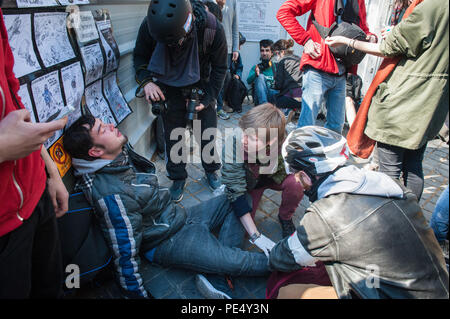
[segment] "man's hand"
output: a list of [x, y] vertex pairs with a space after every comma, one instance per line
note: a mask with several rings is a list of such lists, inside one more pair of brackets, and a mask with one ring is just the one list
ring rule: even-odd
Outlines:
[[321, 47], [319, 43], [313, 41], [313, 40], [310, 39], [305, 43], [304, 48], [304, 53], [308, 54], [312, 59], [316, 59], [320, 57], [321, 55]]
[[255, 71], [256, 77], [259, 77], [260, 73], [260, 70], [257, 64], [255, 67]]
[[232, 53], [232, 61], [235, 61], [233, 62], [237, 61], [237, 60], [239, 56], [239, 52], [236, 51]]
[[275, 243], [271, 240], [262, 234], [260, 234], [259, 237], [254, 240], [255, 241], [250, 240], [251, 243], [255, 245], [263, 251], [265, 255], [269, 258], [269, 254], [271, 250], [275, 245]]
[[151, 102], [156, 101], [165, 100], [166, 99], [164, 95], [159, 86], [152, 82], [148, 82], [144, 87], [145, 96], [148, 103], [153, 103]]
[[16, 160], [27, 156], [33, 152], [39, 150], [44, 142], [49, 138], [57, 131], [63, 129], [67, 122], [67, 117], [47, 123], [32, 123], [30, 119], [30, 114], [27, 110], [23, 109], [8, 113], [8, 115], [0, 121], [0, 162]]
[[199, 106], [198, 106], [194, 109], [198, 112], [202, 111], [205, 107], [204, 104], [200, 103]]
[[47, 179], [47, 188], [52, 201], [56, 217], [58, 218], [62, 216], [67, 212], [68, 208], [68, 204], [69, 194], [62, 180], [59, 176], [52, 176]]
[[331, 47], [336, 47], [342, 45], [349, 45], [351, 39], [346, 37], [340, 36], [333, 36], [331, 37], [327, 37], [325, 40], [325, 44]]
[[377, 43], [377, 37], [375, 35], [371, 34], [372, 35], [367, 35], [366, 38], [367, 41], [371, 43]]
[[236, 79], [240, 79], [239, 75], [234, 74], [236, 75], [232, 76]]
[[381, 36], [383, 40], [386, 39], [387, 35], [388, 37], [389, 32], [391, 32], [391, 27], [386, 27], [382, 29], [381, 32]]

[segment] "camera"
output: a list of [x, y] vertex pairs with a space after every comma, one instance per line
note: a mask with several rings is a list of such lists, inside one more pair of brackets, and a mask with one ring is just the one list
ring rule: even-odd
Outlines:
[[156, 116], [162, 115], [167, 109], [167, 106], [165, 101], [161, 101], [161, 100], [159, 101], [152, 101], [152, 113]]
[[196, 117], [196, 112], [195, 108], [200, 104], [200, 99], [204, 96], [204, 92], [200, 89], [196, 88], [192, 88], [189, 93], [189, 100], [187, 106], [186, 116], [187, 122], [188, 127], [192, 127], [192, 122]]
[[269, 68], [270, 66], [271, 68], [271, 61], [269, 60], [264, 59], [257, 65], [261, 72], [262, 71], [263, 71]]

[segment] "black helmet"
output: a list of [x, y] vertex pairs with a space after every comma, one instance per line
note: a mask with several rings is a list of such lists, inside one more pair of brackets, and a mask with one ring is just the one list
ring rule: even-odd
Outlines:
[[288, 173], [295, 173], [299, 171], [304, 171], [310, 176], [317, 176], [334, 171], [337, 167], [345, 165], [349, 155], [346, 138], [337, 133], [324, 127], [314, 126], [305, 126], [292, 131], [288, 136], [282, 146], [282, 155], [284, 159], [286, 169]]
[[150, 34], [156, 41], [168, 44], [173, 44], [184, 38], [191, 29], [193, 24], [193, 15], [190, 0], [152, 0], [149, 6], [147, 16], [147, 22]]

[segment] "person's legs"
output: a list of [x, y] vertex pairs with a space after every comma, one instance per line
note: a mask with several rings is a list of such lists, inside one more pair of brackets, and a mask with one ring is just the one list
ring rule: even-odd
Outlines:
[[346, 80], [345, 76], [336, 77], [329, 75], [325, 75], [327, 81], [334, 84], [332, 88], [328, 91], [327, 98], [327, 121], [324, 127], [334, 131], [340, 134], [342, 133], [342, 131], [345, 119], [345, 96]]
[[273, 104], [277, 103], [276, 102], [276, 98], [279, 92], [278, 90], [273, 90], [275, 89], [268, 88], [268, 102], [269, 102]]
[[301, 183], [297, 182], [294, 175], [292, 174], [287, 176], [281, 185], [273, 184], [270, 188], [275, 190], [279, 190], [282, 192], [281, 197], [282, 198], [279, 210], [279, 215], [280, 219], [285, 220], [291, 220], [296, 210], [304, 195], [304, 191]]
[[422, 164], [427, 143], [424, 146], [417, 150], [405, 150], [403, 162], [403, 175], [405, 186], [412, 190], [417, 197], [419, 202], [423, 193], [424, 181], [423, 168]]
[[323, 101], [326, 90], [325, 84], [323, 80], [322, 73], [310, 68], [305, 71], [303, 77], [303, 85], [302, 106], [298, 122], [297, 127], [301, 127], [306, 126], [315, 125], [317, 116], [321, 105]]
[[18, 298], [22, 299], [31, 297], [40, 298], [57, 298], [61, 296], [62, 290], [62, 260], [59, 239], [53, 207], [46, 190], [30, 218], [23, 223], [20, 227], [8, 234], [0, 237], [0, 299], [6, 299]]
[[258, 103], [261, 104], [267, 103], [269, 101], [268, 98], [268, 88], [265, 79], [265, 75], [261, 74], [255, 79], [254, 84], [254, 88]]
[[437, 240], [440, 243], [444, 242], [447, 238], [448, 234], [449, 222], [449, 187], [448, 184], [444, 192], [440, 196], [436, 204], [436, 206], [431, 218], [430, 222], [430, 226], [433, 230]]
[[[220, 159], [217, 149], [216, 140], [217, 119], [216, 114], [212, 105], [209, 105], [203, 110], [198, 113], [198, 118], [201, 122], [201, 136], [196, 136], [197, 142], [201, 147], [201, 155], [202, 165], [206, 173], [213, 173], [221, 168]], [[202, 136], [206, 129], [207, 130], [214, 133], [214, 135], [208, 136]], [[198, 140], [200, 137], [201, 141]]]
[[394, 179], [400, 179], [401, 174], [403, 165], [404, 149], [391, 145], [378, 142], [377, 144], [379, 164], [379, 171], [389, 176]]

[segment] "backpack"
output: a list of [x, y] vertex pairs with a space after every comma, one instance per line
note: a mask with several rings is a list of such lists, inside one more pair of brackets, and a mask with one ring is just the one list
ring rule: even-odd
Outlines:
[[232, 108], [235, 112], [242, 112], [242, 105], [244, 100], [248, 93], [245, 85], [241, 79], [237, 79], [232, 75], [226, 88], [225, 96], [225, 100], [228, 102], [228, 106]]
[[94, 216], [94, 211], [93, 207], [89, 205], [83, 192], [71, 194], [69, 198], [69, 209], [67, 213], [57, 220], [61, 245], [63, 264], [63, 271], [67, 277], [71, 273], [66, 271], [68, 265], [75, 265], [79, 267], [80, 281], [80, 286], [93, 280], [95, 276], [109, 265], [112, 259], [112, 255]]

